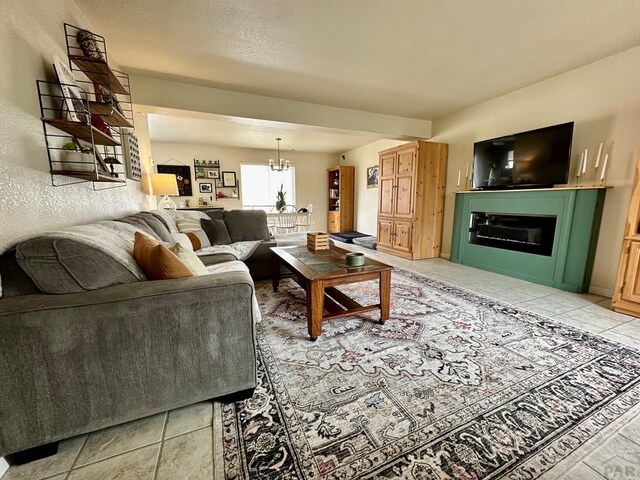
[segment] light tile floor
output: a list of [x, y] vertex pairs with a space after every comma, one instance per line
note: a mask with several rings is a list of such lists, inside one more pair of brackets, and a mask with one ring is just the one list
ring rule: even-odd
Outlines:
[[[211, 401], [197, 404], [63, 441], [57, 455], [21, 466], [11, 467], [2, 480], [30, 479], [75, 480], [212, 479], [214, 475], [213, 461], [214, 457], [212, 419], [215, 406]], [[397, 267], [415, 271], [514, 305], [534, 311], [558, 321], [595, 333], [636, 348], [640, 348], [640, 319], [609, 311], [610, 299], [592, 294], [574, 294], [512, 278], [452, 263], [443, 259], [412, 261], [350, 245], [351, 250], [366, 252], [370, 256]], [[640, 479], [640, 404], [600, 432], [543, 476], [543, 480], [560, 479], [567, 480]]]

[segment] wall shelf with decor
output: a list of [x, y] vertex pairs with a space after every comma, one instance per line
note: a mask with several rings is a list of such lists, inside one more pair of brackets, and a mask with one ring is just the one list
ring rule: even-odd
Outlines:
[[239, 184], [235, 171], [222, 171], [220, 174], [220, 178], [215, 181], [215, 194], [217, 199], [227, 199], [240, 200], [240, 193]]
[[230, 199], [239, 200], [239, 184], [235, 171], [221, 171], [220, 160], [206, 160], [194, 159], [193, 163], [194, 167], [194, 176], [197, 181], [204, 181], [200, 184], [199, 193], [211, 194], [217, 200]]
[[[96, 191], [96, 184], [108, 183], [125, 186], [127, 173], [131, 169], [128, 163], [134, 160], [134, 156], [124, 154], [122, 136], [132, 134], [134, 127], [129, 78], [126, 74], [111, 69], [108, 64], [104, 37], [72, 25], [64, 24], [68, 57], [66, 61], [54, 55], [53, 65], [58, 82], [37, 80], [37, 86], [41, 116], [50, 170], [52, 186], [61, 186], [84, 182], [93, 182]], [[78, 181], [65, 180], [60, 177], [70, 177]], [[139, 170], [139, 160], [135, 171]]]
[[72, 71], [80, 73], [75, 80], [88, 91], [93, 91], [93, 97], [90, 103], [92, 113], [100, 115], [106, 123], [123, 128], [134, 128], [134, 120], [129, 76], [125, 73], [114, 69], [109, 66], [106, 42], [104, 37], [84, 29], [65, 23], [65, 35], [69, 65]]
[[195, 179], [198, 180], [216, 180], [220, 178], [220, 167], [219, 160], [202, 160], [194, 159], [194, 165]]

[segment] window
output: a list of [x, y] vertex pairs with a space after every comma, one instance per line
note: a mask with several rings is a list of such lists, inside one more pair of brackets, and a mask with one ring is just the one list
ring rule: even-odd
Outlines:
[[269, 211], [275, 210], [276, 195], [282, 184], [285, 195], [286, 205], [295, 205], [295, 168], [292, 166], [287, 170], [280, 172], [276, 171], [272, 171], [268, 165], [245, 164], [241, 164], [240, 170], [241, 176], [241, 195], [243, 208], [257, 208]]

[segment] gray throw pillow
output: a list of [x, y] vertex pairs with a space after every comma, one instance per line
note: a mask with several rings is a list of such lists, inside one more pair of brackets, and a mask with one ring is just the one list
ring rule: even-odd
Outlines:
[[212, 245], [227, 245], [231, 243], [231, 239], [224, 221], [220, 219], [201, 219], [201, 225], [208, 238]]

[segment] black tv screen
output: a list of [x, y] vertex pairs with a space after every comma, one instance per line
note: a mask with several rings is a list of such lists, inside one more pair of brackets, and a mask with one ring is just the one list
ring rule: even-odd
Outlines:
[[572, 122], [474, 143], [474, 166], [473, 187], [480, 189], [495, 189], [535, 187], [549, 186], [567, 183], [571, 152], [573, 129], [574, 124]]

